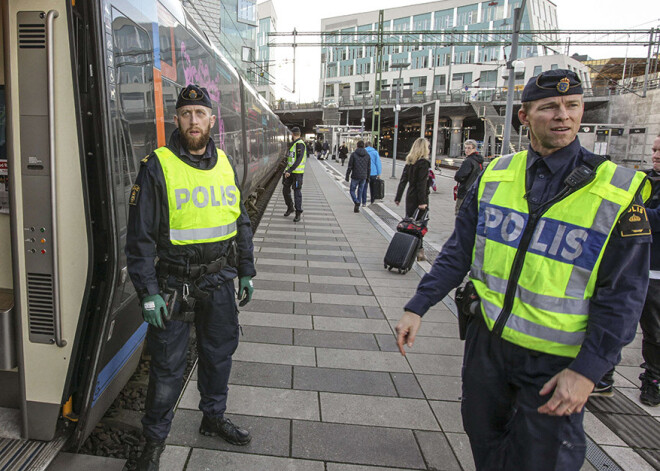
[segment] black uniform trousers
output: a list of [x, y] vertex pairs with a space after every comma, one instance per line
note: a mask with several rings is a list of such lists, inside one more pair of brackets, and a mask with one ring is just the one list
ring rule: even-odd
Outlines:
[[[238, 312], [235, 299], [233, 279], [222, 284], [210, 293], [208, 298], [198, 299], [195, 308], [195, 322], [198, 356], [198, 388], [200, 395], [199, 409], [208, 417], [222, 417], [226, 409], [228, 386], [233, 354], [238, 346]], [[151, 358], [149, 383], [145, 407], [146, 411], [142, 420], [144, 436], [148, 439], [160, 441], [165, 439], [169, 433], [173, 416], [173, 409], [181, 392], [187, 361], [188, 342], [191, 323], [173, 320], [166, 322], [166, 329], [162, 329], [149, 325], [147, 333], [147, 345]]]
[[[302, 191], [301, 191], [304, 173], [293, 173], [287, 178], [283, 176], [283, 196], [288, 209], [293, 209], [295, 200], [295, 212], [302, 212]], [[291, 190], [293, 187], [294, 199], [293, 201], [291, 197]]]
[[660, 378], [660, 280], [650, 279], [645, 302], [640, 320], [640, 324], [643, 333], [642, 354], [646, 365], [646, 369], [651, 372], [654, 377]]
[[552, 392], [545, 396], [538, 395], [542, 387], [552, 376], [569, 366], [572, 359], [533, 351], [520, 347], [491, 334], [482, 318], [476, 317], [470, 320], [467, 331], [462, 375], [463, 385], [461, 410], [464, 427], [469, 438], [477, 470], [538, 471], [578, 471], [582, 466], [586, 452], [586, 443], [582, 423], [584, 411], [567, 416], [557, 417], [537, 413], [537, 409], [551, 398]]

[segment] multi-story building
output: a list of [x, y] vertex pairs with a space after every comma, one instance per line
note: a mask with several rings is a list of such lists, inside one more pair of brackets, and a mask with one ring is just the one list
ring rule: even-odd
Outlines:
[[[401, 82], [411, 84], [413, 93], [447, 94], [467, 87], [492, 88], [506, 87], [506, 58], [511, 48], [478, 43], [455, 45], [451, 42], [463, 43], [472, 41], [476, 35], [469, 35], [470, 31], [491, 31], [512, 30], [513, 10], [521, 5], [522, 0], [479, 1], [471, 0], [442, 0], [384, 10], [383, 35], [392, 35], [404, 42], [445, 41], [451, 44], [441, 46], [411, 45], [391, 45], [383, 48], [382, 65], [382, 88], [397, 85], [401, 72], [391, 65], [399, 63], [409, 63], [401, 73]], [[379, 11], [367, 12], [322, 19], [321, 31], [349, 33], [348, 36], [325, 37], [321, 57], [321, 78], [318, 98], [326, 103], [344, 101], [363, 92], [373, 92], [376, 72], [376, 47], [359, 45], [374, 40], [377, 36], [349, 35], [354, 32], [379, 31]], [[521, 86], [530, 78], [544, 70], [566, 68], [574, 70], [588, 83], [588, 69], [579, 62], [542, 45], [521, 45], [518, 50], [518, 56], [525, 64], [524, 71], [516, 68], [516, 85]], [[521, 30], [537, 30], [546, 32], [524, 37], [539, 42], [555, 39], [553, 31], [557, 29], [556, 5], [548, 0], [528, 0], [522, 17]], [[422, 34], [418, 31], [428, 31], [433, 33]]]
[[255, 63], [251, 70], [252, 72], [248, 76], [255, 85], [258, 92], [271, 104], [275, 101], [274, 93], [272, 85], [275, 83], [274, 68], [271, 68], [272, 60], [268, 33], [277, 31], [277, 17], [272, 0], [269, 0], [257, 5], [257, 11], [258, 25], [256, 43], [256, 58]]
[[208, 37], [211, 42], [222, 51], [225, 56], [243, 76], [248, 76], [255, 64], [255, 51], [257, 28], [257, 9], [256, 0], [194, 0], [183, 2], [184, 7], [191, 15]]

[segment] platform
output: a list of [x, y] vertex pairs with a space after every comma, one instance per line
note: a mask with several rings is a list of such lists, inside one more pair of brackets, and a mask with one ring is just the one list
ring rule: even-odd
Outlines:
[[[406, 276], [384, 270], [382, 260], [395, 224], [404, 211], [392, 203], [396, 181], [388, 178], [392, 167], [384, 169], [387, 199], [355, 214], [342, 177], [346, 167], [309, 158], [303, 186], [303, 220], [296, 224], [282, 216], [285, 208], [279, 187], [275, 192], [254, 238], [257, 275], [254, 300], [242, 309], [239, 318], [244, 335], [236, 353], [230, 383], [227, 416], [250, 431], [254, 439], [247, 447], [238, 447], [198, 433], [201, 416], [195, 373], [191, 378], [180, 401], [161, 462], [161, 471], [210, 469], [344, 471], [427, 470], [472, 470], [474, 466], [460, 416], [460, 373], [463, 347], [450, 302], [438, 304], [426, 315], [415, 345], [404, 358], [398, 353], [393, 330], [428, 263], [417, 264]], [[609, 421], [601, 406], [596, 413], [588, 412], [584, 423], [590, 440], [590, 455], [582, 470], [600, 469], [641, 471], [654, 469], [626, 440], [612, 431], [626, 429]], [[625, 350], [622, 366], [618, 367], [616, 400], [629, 407], [620, 417], [639, 415], [659, 427], [660, 410], [637, 407], [637, 376], [641, 370], [641, 338]], [[425, 249], [432, 258], [453, 228], [453, 180], [447, 175], [438, 178], [439, 190], [431, 195], [431, 216]]]

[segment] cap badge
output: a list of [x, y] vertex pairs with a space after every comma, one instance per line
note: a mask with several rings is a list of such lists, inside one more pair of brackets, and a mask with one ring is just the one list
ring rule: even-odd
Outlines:
[[570, 86], [570, 81], [567, 77], [563, 77], [557, 84], [556, 88], [557, 88], [558, 92], [562, 93], [566, 93], [569, 90]]
[[189, 95], [189, 99], [191, 99], [193, 100], [197, 98], [197, 92], [194, 90], [190, 90], [188, 94]]

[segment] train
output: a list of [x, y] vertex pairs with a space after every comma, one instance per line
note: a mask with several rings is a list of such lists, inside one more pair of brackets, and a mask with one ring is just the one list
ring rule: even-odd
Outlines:
[[[156, 148], [165, 145], [175, 126], [173, 120], [178, 92], [190, 82], [207, 88], [218, 120], [211, 133], [216, 145], [232, 158], [244, 197], [252, 204], [285, 156], [290, 133], [264, 100], [209, 40], [178, 0], [1, 0], [0, 101], [0, 441], [4, 437], [76, 446], [84, 441], [129, 379], [140, 359], [146, 328], [126, 266], [125, 245], [129, 195], [143, 158]], [[0, 464], [7, 448], [0, 447]]]

